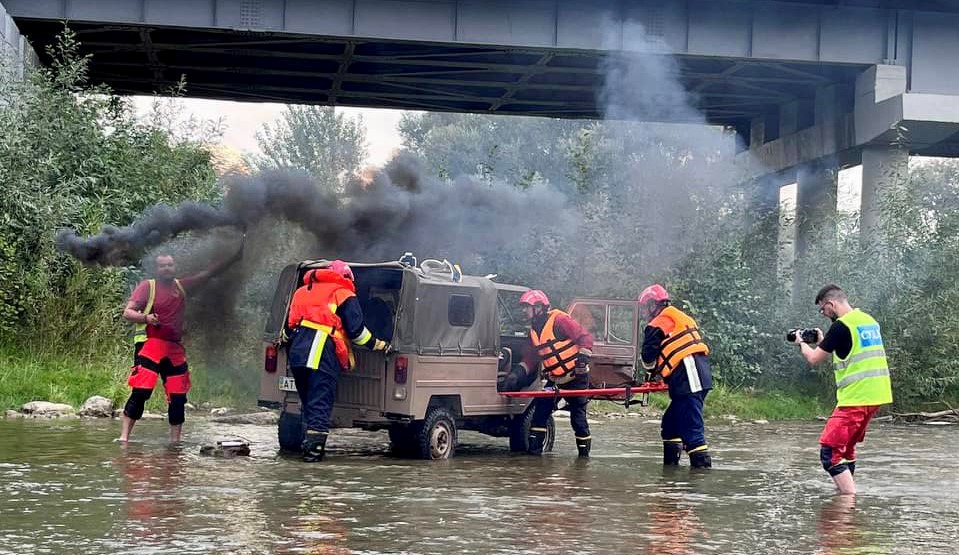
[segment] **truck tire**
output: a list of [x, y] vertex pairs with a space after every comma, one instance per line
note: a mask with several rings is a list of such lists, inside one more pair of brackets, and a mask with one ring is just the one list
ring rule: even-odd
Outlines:
[[[531, 405], [523, 415], [516, 416], [511, 424], [509, 440], [510, 451], [515, 452], [526, 452], [528, 449], [528, 439], [529, 431], [532, 421], [533, 410]], [[550, 416], [547, 422], [547, 432], [546, 439], [544, 443], [544, 452], [548, 452], [552, 451], [555, 437], [555, 424], [552, 416]]]
[[301, 452], [304, 433], [302, 426], [302, 420], [300, 415], [283, 411], [281, 414], [278, 423], [278, 439], [281, 450], [296, 453]]
[[428, 411], [425, 419], [421, 422], [416, 423], [413, 427], [413, 436], [415, 453], [419, 458], [429, 460], [439, 460], [451, 458], [455, 451], [457, 436], [457, 431], [454, 417], [450, 410], [445, 407], [434, 407]]

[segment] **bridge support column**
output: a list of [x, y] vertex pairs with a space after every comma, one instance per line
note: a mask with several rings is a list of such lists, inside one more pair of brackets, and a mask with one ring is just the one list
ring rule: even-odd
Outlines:
[[895, 145], [867, 146], [862, 150], [862, 178], [860, 232], [860, 240], [864, 248], [881, 245], [882, 209], [881, 205], [884, 194], [904, 186], [908, 176], [908, 147]]
[[794, 253], [793, 274], [793, 296], [795, 300], [804, 285], [804, 268], [807, 263], [806, 258], [813, 243], [834, 241], [836, 232], [836, 218], [838, 183], [838, 166], [828, 159], [803, 165], [798, 170]]
[[777, 176], [767, 176], [756, 180], [746, 216], [747, 235], [750, 246], [749, 255], [753, 266], [761, 274], [756, 276], [764, 283], [774, 286], [776, 282], [779, 251], [780, 206], [780, 193], [781, 179]]

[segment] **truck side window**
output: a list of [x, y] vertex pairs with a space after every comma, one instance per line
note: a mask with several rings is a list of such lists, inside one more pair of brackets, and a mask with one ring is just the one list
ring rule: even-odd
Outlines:
[[468, 327], [472, 326], [474, 322], [474, 305], [472, 296], [468, 295], [460, 295], [454, 294], [450, 296], [448, 307], [448, 318], [451, 326]]
[[634, 311], [632, 306], [618, 305], [609, 305], [609, 318], [608, 343], [613, 344], [632, 344], [635, 334], [635, 326]]
[[606, 304], [583, 303], [579, 302], [574, 305], [570, 316], [581, 324], [592, 336], [594, 341], [602, 343], [606, 342], [605, 324], [606, 312]]

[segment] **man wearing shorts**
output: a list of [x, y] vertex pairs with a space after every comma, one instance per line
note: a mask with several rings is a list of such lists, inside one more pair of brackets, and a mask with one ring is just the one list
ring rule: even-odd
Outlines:
[[156, 278], [141, 281], [135, 289], [122, 315], [125, 319], [138, 325], [135, 337], [135, 362], [127, 383], [131, 388], [131, 395], [124, 408], [119, 441], [126, 442], [135, 424], [142, 416], [146, 402], [150, 397], [158, 379], [162, 379], [167, 399], [171, 442], [179, 442], [185, 415], [186, 396], [190, 388], [190, 380], [185, 351], [181, 343], [187, 293], [240, 258], [243, 246], [233, 257], [197, 274], [180, 279], [175, 278], [177, 266], [171, 254], [156, 255]]
[[796, 334], [795, 342], [799, 344], [804, 358], [811, 364], [816, 365], [832, 355], [837, 391], [837, 404], [820, 437], [822, 465], [834, 481], [841, 495], [855, 495], [856, 444], [863, 441], [869, 423], [881, 405], [893, 403], [890, 374], [878, 323], [866, 313], [850, 306], [845, 291], [835, 284], [828, 284], [819, 291], [815, 300], [821, 314], [834, 322], [825, 335], [818, 329], [819, 341], [815, 347], [802, 342], [801, 334]]

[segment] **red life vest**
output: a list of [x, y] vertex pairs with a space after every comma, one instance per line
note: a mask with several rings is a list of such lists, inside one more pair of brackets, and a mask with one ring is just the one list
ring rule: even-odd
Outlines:
[[579, 346], [571, 339], [560, 340], [555, 336], [554, 326], [556, 317], [561, 314], [568, 316], [565, 312], [557, 309], [549, 310], [547, 320], [543, 327], [542, 331], [537, 333], [534, 328], [530, 328], [530, 337], [533, 345], [541, 359], [543, 366], [543, 371], [550, 380], [556, 383], [564, 383], [571, 377], [576, 365], [576, 359], [579, 352]]
[[657, 327], [665, 332], [665, 337], [661, 344], [661, 348], [655, 371], [660, 372], [664, 378], [669, 377], [675, 368], [689, 355], [698, 354], [708, 355], [709, 351], [708, 346], [703, 342], [700, 330], [695, 320], [678, 309], [672, 306], [666, 306], [659, 314], [650, 321], [647, 325]]
[[335, 314], [338, 307], [348, 299], [355, 296], [355, 286], [352, 281], [328, 269], [318, 269], [307, 272], [303, 279], [304, 284], [294, 292], [289, 310], [288, 328], [302, 327], [313, 329], [315, 334], [314, 343], [317, 348], [310, 350], [316, 354], [307, 361], [307, 367], [315, 369], [319, 367], [319, 359], [323, 350], [323, 345], [329, 336], [334, 342], [336, 356], [343, 369], [353, 368], [354, 360], [350, 343], [345, 333], [341, 319]]

